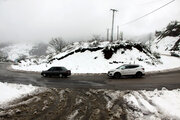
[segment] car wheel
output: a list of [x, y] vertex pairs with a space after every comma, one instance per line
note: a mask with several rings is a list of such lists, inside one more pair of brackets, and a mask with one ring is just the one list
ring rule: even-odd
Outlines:
[[45, 73], [41, 75], [44, 77], [48, 77], [47, 76]]
[[59, 74], [59, 77], [62, 78], [64, 76], [61, 74]]
[[118, 72], [114, 74], [114, 78], [117, 78], [115, 79], [121, 78], [121, 74]]
[[137, 78], [141, 78], [142, 77], [142, 73], [141, 72], [137, 72], [136, 75]]

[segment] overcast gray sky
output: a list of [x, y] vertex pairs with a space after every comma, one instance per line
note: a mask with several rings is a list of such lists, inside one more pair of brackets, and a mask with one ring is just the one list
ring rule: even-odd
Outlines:
[[175, 20], [180, 20], [180, 0], [176, 0], [172, 3], [167, 6], [148, 16], [133, 23], [123, 26], [121, 26], [123, 24], [139, 17], [165, 4], [172, 0], [0, 0], [0, 41], [27, 41], [25, 42], [34, 41], [49, 41], [53, 37], [62, 37], [66, 40], [85, 40], [89, 39], [93, 34], [97, 34], [103, 36], [101, 37], [106, 37], [106, 29], [111, 27], [112, 12], [109, 10], [112, 8], [118, 9], [118, 12], [115, 17], [115, 26], [120, 25], [120, 28], [126, 35], [140, 35], [155, 31], [156, 30], [160, 30], [166, 26], [170, 21]]

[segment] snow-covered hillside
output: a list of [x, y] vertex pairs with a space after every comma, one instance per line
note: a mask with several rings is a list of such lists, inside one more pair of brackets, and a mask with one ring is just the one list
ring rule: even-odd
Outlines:
[[3, 48], [1, 48], [1, 51], [6, 55], [8, 60], [15, 61], [15, 60], [20, 58], [21, 57], [25, 56], [29, 57], [30, 56], [29, 51], [32, 50], [33, 46], [33, 44], [29, 44], [19, 43], [18, 44], [14, 44], [7, 46]]
[[[165, 56], [161, 56], [161, 57], [156, 54], [151, 54], [151, 52], [144, 46], [140, 44], [123, 42], [117, 41], [110, 43], [107, 41], [98, 42], [96, 41], [93, 41], [89, 42], [76, 42], [70, 45], [69, 45], [63, 50], [64, 52], [58, 54], [52, 57], [48, 56], [44, 59], [27, 59], [23, 61], [17, 65], [12, 65], [12, 68], [19, 70], [32, 71], [37, 71], [39, 72], [43, 70], [46, 70], [53, 66], [64, 66], [72, 71], [72, 73], [106, 73], [108, 70], [113, 69], [123, 64], [139, 64], [144, 66], [147, 72], [148, 71], [154, 71], [173, 68], [176, 67], [180, 67], [180, 60], [176, 58], [173, 58]], [[169, 64], [168, 61], [173, 61], [173, 64]]]
[[[46, 70], [53, 66], [63, 66], [69, 69], [74, 73], [106, 73], [108, 70], [113, 69], [123, 64], [139, 64], [145, 67], [145, 71], [156, 71], [175, 68], [180, 67], [180, 59], [175, 57], [167, 56], [163, 56], [162, 54], [168, 55], [172, 55], [176, 56], [180, 55], [180, 22], [172, 21], [163, 31], [156, 31], [156, 39], [152, 43], [150, 51], [146, 46], [139, 43], [128, 42], [122, 41], [114, 41], [111, 43], [108, 41], [102, 41], [98, 40], [75, 42], [66, 46], [61, 53], [57, 54], [55, 52], [50, 54], [43, 58], [31, 58], [23, 60], [17, 65], [12, 65], [12, 68], [19, 70], [31, 71], [35, 71], [39, 72], [43, 70]], [[12, 57], [15, 55], [10, 55], [8, 56]], [[25, 48], [28, 49], [28, 47]]]
[[154, 51], [160, 52], [162, 54], [166, 54], [171, 55], [175, 54], [180, 55], [180, 22], [174, 21], [170, 23], [169, 24], [164, 30], [156, 32], [157, 36], [157, 38], [153, 41], [152, 46], [152, 48], [150, 48]]
[[[47, 50], [48, 45], [44, 43], [37, 43], [39, 44], [31, 43], [17, 43], [15, 44], [7, 44], [6, 46], [0, 47], [0, 61], [18, 61], [22, 59], [34, 57], [38, 56], [39, 57], [45, 55]], [[2, 60], [2, 58], [5, 59], [7, 60]]]
[[168, 54], [172, 51], [171, 50], [177, 41], [178, 41], [179, 37], [168, 37], [170, 36], [166, 37], [162, 39], [158, 40], [160, 39], [155, 39], [154, 44], [152, 47], [152, 50], [159, 52], [162, 54]]

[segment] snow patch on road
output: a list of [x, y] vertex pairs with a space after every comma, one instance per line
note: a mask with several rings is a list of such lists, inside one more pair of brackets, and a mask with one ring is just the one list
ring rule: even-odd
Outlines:
[[9, 102], [12, 102], [14, 100], [24, 96], [32, 94], [34, 92], [43, 92], [40, 89], [40, 88], [32, 86], [33, 85], [28, 85], [16, 84], [4, 83], [0, 82], [0, 108], [2, 108], [3, 106], [3, 108], [7, 106]]
[[161, 89], [163, 90], [146, 91], [144, 90], [138, 91], [134, 91], [129, 93], [124, 96], [124, 100], [126, 101], [129, 108], [127, 111], [128, 111], [128, 114], [131, 114], [131, 117], [136, 118], [146, 119], [146, 120], [154, 118], [155, 119], [180, 119], [180, 100], [179, 102], [180, 96], [180, 89], [172, 90], [170, 91], [166, 89]]

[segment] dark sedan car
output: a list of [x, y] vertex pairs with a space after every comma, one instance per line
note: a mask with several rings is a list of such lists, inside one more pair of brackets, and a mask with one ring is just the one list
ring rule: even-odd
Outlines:
[[52, 67], [46, 71], [42, 71], [41, 74], [44, 78], [45, 77], [49, 76], [49, 77], [53, 76], [66, 77], [71, 75], [71, 71], [66, 69], [65, 67]]

